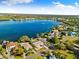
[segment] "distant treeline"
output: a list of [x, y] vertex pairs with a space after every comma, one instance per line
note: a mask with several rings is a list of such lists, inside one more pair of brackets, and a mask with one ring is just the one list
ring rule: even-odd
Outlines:
[[39, 20], [43, 19], [47, 20], [45, 19], [49, 20], [47, 19], [54, 20], [74, 20], [79, 19], [79, 18], [78, 14], [77, 16], [75, 15], [71, 16], [73, 15], [21, 15], [17, 14], [19, 15], [0, 15], [0, 20], [3, 21], [3, 20], [6, 21], [4, 20], [16, 19], [16, 20], [21, 19], [29, 19], [27, 18], [34, 19], [39, 19]]

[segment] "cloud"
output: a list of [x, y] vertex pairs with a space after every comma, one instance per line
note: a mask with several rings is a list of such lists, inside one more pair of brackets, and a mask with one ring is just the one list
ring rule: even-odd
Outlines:
[[[79, 15], [79, 7], [75, 5], [66, 5], [62, 3], [58, 2], [53, 2], [52, 6], [50, 7], [44, 7], [36, 8], [33, 10], [34, 9], [29, 10], [31, 11], [27, 13], [40, 14], [50, 14], [54, 15], [52, 14], [63, 15]], [[34, 11], [36, 12], [33, 12]], [[26, 13], [26, 12], [25, 11], [25, 13]]]
[[0, 9], [0, 13], [16, 13], [16, 11], [12, 8], [10, 8], [5, 6], [1, 6]]
[[66, 5], [59, 2], [54, 2], [53, 1], [54, 7], [62, 9], [68, 9], [66, 8], [71, 9], [75, 8], [75, 6], [70, 5]]
[[50, 9], [51, 13], [56, 14], [63, 14], [66, 15], [64, 14], [69, 15], [79, 15], [79, 9], [78, 4], [72, 5], [66, 5], [62, 3], [58, 2], [53, 2], [53, 5], [51, 9], [52, 9], [51, 11]]
[[41, 7], [43, 6], [39, 7], [33, 7], [35, 6], [31, 7], [27, 6], [26, 8], [26, 6], [22, 7], [20, 6], [16, 7], [18, 6], [12, 7], [5, 7], [7, 6], [3, 7], [0, 7], [0, 12], [4, 12], [5, 14], [5, 12], [10, 13], [17, 13], [30, 14], [50, 14], [54, 15], [52, 14], [63, 15], [79, 15], [79, 8], [77, 3], [74, 3], [74, 5], [66, 5], [62, 3], [58, 2], [53, 2], [52, 6], [50, 7]]
[[6, 0], [1, 2], [4, 4], [9, 5], [15, 5], [19, 3], [21, 4], [26, 3], [30, 3], [34, 1], [32, 0]]

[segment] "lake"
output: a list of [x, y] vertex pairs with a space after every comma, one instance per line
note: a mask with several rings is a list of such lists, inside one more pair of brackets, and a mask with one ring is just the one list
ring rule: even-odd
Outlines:
[[0, 40], [11, 40], [15, 41], [16, 40], [20, 37], [24, 35], [26, 35], [30, 37], [37, 37], [35, 36], [39, 33], [47, 32], [51, 31], [51, 28], [60, 24], [60, 22], [49, 20], [32, 20], [28, 21], [1, 21], [0, 24]]

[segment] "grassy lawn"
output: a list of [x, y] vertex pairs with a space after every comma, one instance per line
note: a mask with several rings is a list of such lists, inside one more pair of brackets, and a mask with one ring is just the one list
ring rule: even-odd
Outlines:
[[21, 56], [15, 56], [14, 59], [23, 59], [23, 57]]

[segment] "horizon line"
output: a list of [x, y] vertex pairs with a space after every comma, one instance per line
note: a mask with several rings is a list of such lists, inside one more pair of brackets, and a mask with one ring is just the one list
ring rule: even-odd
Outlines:
[[79, 15], [74, 15], [73, 13], [73, 15], [61, 14], [32, 14], [20, 13], [0, 13], [0, 15], [38, 15], [45, 16], [43, 15], [50, 16], [79, 16]]

